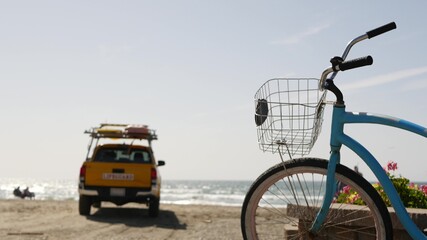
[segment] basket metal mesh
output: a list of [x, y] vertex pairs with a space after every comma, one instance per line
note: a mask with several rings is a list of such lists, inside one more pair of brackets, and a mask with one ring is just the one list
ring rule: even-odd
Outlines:
[[274, 153], [280, 150], [281, 153], [289, 152], [290, 155], [305, 155], [309, 153], [315, 142], [320, 132], [323, 119], [324, 100], [326, 95], [326, 91], [321, 92], [318, 87], [319, 79], [309, 78], [278, 78], [269, 80], [261, 86], [255, 95], [255, 104], [256, 110], [255, 117], [255, 121], [257, 125], [257, 133], [259, 145], [262, 150]]

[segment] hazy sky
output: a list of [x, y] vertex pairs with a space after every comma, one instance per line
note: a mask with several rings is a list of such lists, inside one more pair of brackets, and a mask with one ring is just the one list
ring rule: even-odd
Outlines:
[[[392, 21], [397, 23], [397, 30], [354, 46], [349, 59], [371, 54], [375, 60], [373, 66], [339, 74], [336, 82], [343, 87], [348, 110], [374, 112], [398, 116], [427, 126], [427, 32], [426, 1], [338, 1], [334, 2], [314, 1], [195, 1], [182, 0], [158, 1], [53, 1], [0, 1], [0, 137], [0, 177], [15, 177], [77, 179], [80, 166], [84, 159], [89, 138], [83, 131], [102, 122], [147, 124], [158, 131], [159, 140], [153, 144], [157, 159], [167, 161], [161, 172], [164, 179], [253, 179], [278, 161], [278, 156], [260, 152], [256, 140], [253, 96], [263, 82], [273, 77], [319, 77], [331, 57], [341, 54], [348, 41], [372, 29]], [[345, 130], [371, 149], [383, 165], [390, 160], [398, 161], [399, 173], [413, 180], [427, 181], [427, 139], [387, 127], [369, 126], [350, 126]], [[328, 158], [328, 132], [330, 117], [326, 111], [323, 132], [310, 156]], [[367, 178], [374, 179], [361, 160], [344, 149], [343, 162], [352, 166], [357, 164]]]

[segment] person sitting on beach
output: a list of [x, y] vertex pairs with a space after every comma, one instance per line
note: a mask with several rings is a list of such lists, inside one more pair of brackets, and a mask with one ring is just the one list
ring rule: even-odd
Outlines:
[[14, 189], [13, 193], [15, 197], [19, 197], [22, 198], [22, 193], [19, 186], [18, 187]]
[[29, 187], [25, 188], [27, 189], [24, 189], [22, 196], [22, 198], [29, 197], [31, 199], [35, 197], [35, 194], [34, 193], [29, 191]]

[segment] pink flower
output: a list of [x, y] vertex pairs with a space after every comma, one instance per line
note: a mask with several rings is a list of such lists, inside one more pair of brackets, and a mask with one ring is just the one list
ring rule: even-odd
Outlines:
[[394, 171], [398, 169], [397, 164], [397, 163], [393, 161], [389, 161], [387, 164], [387, 170], [390, 171]]
[[348, 194], [350, 193], [351, 188], [348, 186], [344, 186], [342, 190], [343, 193]]
[[426, 195], [427, 195], [427, 185], [421, 185], [420, 188], [421, 191]]

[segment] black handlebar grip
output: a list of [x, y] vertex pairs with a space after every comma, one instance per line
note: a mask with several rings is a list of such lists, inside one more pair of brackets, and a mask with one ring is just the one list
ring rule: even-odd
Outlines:
[[370, 56], [367, 56], [359, 58], [343, 62], [339, 64], [338, 65], [339, 69], [336, 69], [343, 71], [356, 68], [365, 66], [374, 64], [373, 63], [373, 58]]
[[396, 29], [397, 26], [396, 26], [395, 22], [392, 22], [390, 23], [380, 27], [367, 32], [368, 33], [366, 33], [369, 39], [374, 37], [376, 36], [392, 30], [395, 29]]

